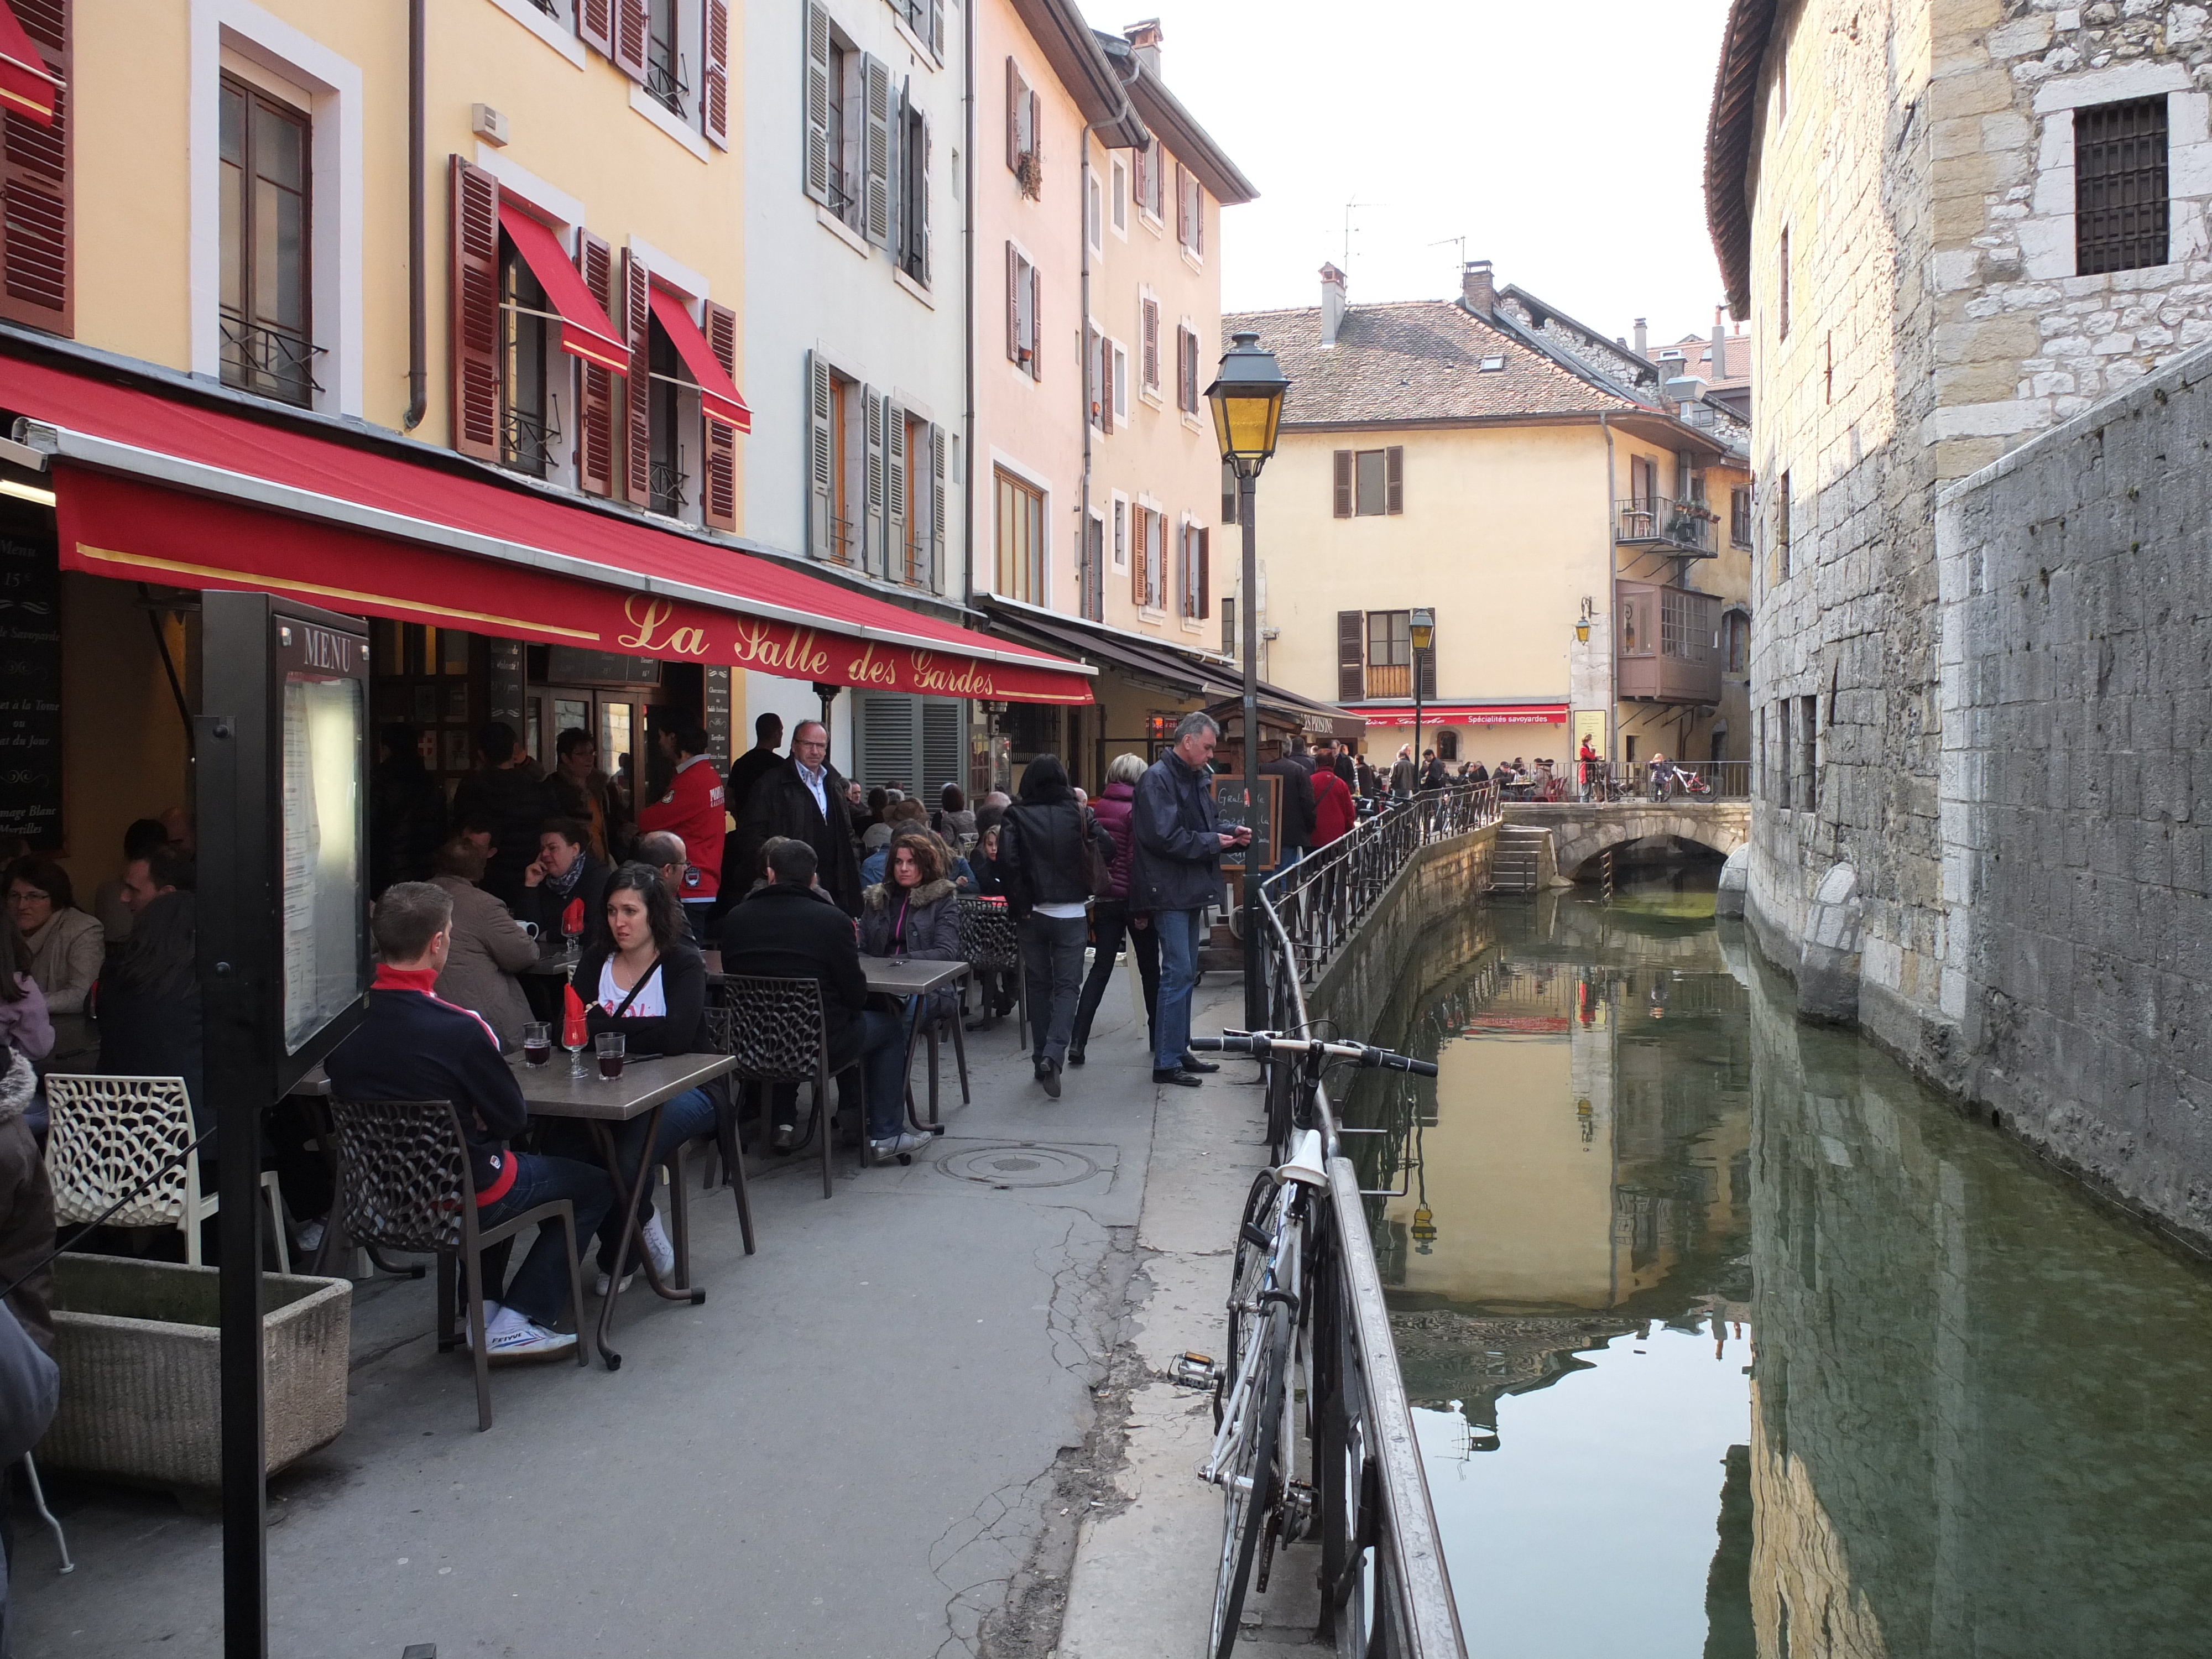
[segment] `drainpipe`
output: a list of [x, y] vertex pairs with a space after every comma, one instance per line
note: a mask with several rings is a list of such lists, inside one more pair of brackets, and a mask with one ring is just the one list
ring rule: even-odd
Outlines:
[[[1082, 355], [1079, 376], [1083, 452], [1079, 506], [1079, 567], [1084, 585], [1078, 596], [1078, 616], [1086, 613], [1090, 569], [1091, 491], [1093, 461], [1093, 439], [1089, 403], [1093, 386], [1090, 381], [1088, 352], [1091, 270], [1088, 213], [1088, 184], [1079, 181], [1078, 208], [1079, 217], [1079, 299]], [[1082, 131], [1080, 150], [1083, 176], [1089, 173], [1089, 139], [1097, 130], [1127, 120], [1132, 112], [1127, 89], [1141, 67], [1133, 60], [1130, 76], [1119, 79], [1120, 110], [1108, 121], [1086, 125]], [[1107, 209], [1103, 198], [1104, 180], [1101, 180], [1102, 242]], [[1101, 335], [1102, 366], [1106, 359], [1106, 346]]]
[[976, 7], [972, 0], [964, 9], [965, 63], [963, 98], [963, 222], [964, 302], [964, 447], [966, 452], [963, 488], [963, 600], [972, 608], [977, 586], [974, 580], [978, 459], [976, 446], [976, 251], [975, 187]]
[[409, 378], [410, 401], [404, 418], [404, 429], [411, 431], [422, 422], [427, 409], [427, 356], [425, 120], [426, 0], [409, 0], [409, 161], [410, 355]]
[[[1607, 644], [1609, 706], [1607, 712], [1609, 732], [1616, 728], [1619, 720], [1618, 658], [1618, 626], [1614, 614], [1618, 605], [1616, 557], [1614, 540], [1616, 501], [1614, 439], [1609, 427], [1609, 411], [1600, 410], [1600, 425], [1606, 441], [1607, 487], [1605, 505], [1605, 569], [1607, 587], [1614, 590], [1605, 596], [1614, 602], [1605, 609], [1610, 632]], [[1613, 731], [1614, 741], [1608, 741], [1608, 750], [1617, 748], [1618, 731]]]

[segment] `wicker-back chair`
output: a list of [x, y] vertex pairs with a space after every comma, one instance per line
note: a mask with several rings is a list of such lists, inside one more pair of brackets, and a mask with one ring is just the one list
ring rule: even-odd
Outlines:
[[[122, 1197], [144, 1184], [146, 1188], [109, 1219], [108, 1225], [147, 1227], [173, 1226], [182, 1231], [188, 1264], [202, 1266], [201, 1224], [220, 1209], [220, 1194], [203, 1191], [198, 1154], [185, 1155], [195, 1137], [189, 1094], [182, 1077], [53, 1074], [46, 1079], [51, 1125], [45, 1155], [58, 1224], [84, 1224], [99, 1218]], [[279, 1271], [291, 1271], [282, 1202], [275, 1171], [263, 1171], [260, 1185], [270, 1206]]]
[[833, 1133], [830, 1101], [830, 1059], [821, 984], [815, 979], [726, 975], [722, 983], [721, 1024], [714, 1038], [736, 1061], [735, 1078], [763, 1084], [811, 1082], [814, 1089], [814, 1109], [808, 1134], [818, 1137], [823, 1196], [831, 1196]]
[[958, 936], [962, 957], [979, 974], [986, 970], [1010, 973], [1013, 978], [1019, 1015], [1018, 1039], [1024, 1043], [1030, 1040], [1026, 976], [1024, 972], [1018, 927], [1010, 908], [1003, 901], [970, 896], [957, 898]]
[[329, 1108], [339, 1151], [339, 1203], [348, 1232], [356, 1240], [398, 1251], [435, 1254], [439, 1264], [435, 1334], [440, 1352], [450, 1351], [459, 1340], [454, 1323], [457, 1269], [466, 1262], [468, 1331], [474, 1364], [480, 1430], [488, 1430], [492, 1422], [483, 1288], [483, 1256], [488, 1247], [557, 1218], [566, 1234], [578, 1364], [588, 1365], [590, 1344], [584, 1312], [574, 1207], [567, 1198], [543, 1204], [489, 1228], [480, 1228], [475, 1190], [458, 1115], [449, 1101], [349, 1102], [333, 1097]]

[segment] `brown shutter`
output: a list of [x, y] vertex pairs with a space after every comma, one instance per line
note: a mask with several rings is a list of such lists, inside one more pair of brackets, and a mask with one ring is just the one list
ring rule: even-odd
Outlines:
[[1020, 165], [1020, 112], [1023, 100], [1026, 94], [1013, 57], [1008, 56], [1006, 64], [1006, 164], [1009, 170], [1018, 173]]
[[[597, 364], [579, 362], [581, 390], [577, 459], [580, 488], [586, 493], [605, 496], [615, 491], [615, 386], [613, 372]], [[606, 241], [580, 229], [577, 262], [587, 289], [611, 318], [613, 314], [613, 251]]]
[[1347, 449], [1334, 451], [1334, 516], [1342, 520], [1354, 515], [1354, 452]]
[[1437, 697], [1437, 653], [1433, 641], [1429, 648], [1413, 652], [1416, 660], [1419, 695], [1425, 701], [1434, 701]]
[[1386, 485], [1386, 514], [1398, 514], [1403, 512], [1403, 461], [1404, 451], [1402, 446], [1390, 446], [1385, 451]]
[[613, 24], [615, 0], [578, 0], [577, 12], [579, 36], [586, 45], [595, 47], [611, 59], [614, 54]]
[[0, 319], [66, 336], [73, 335], [73, 158], [69, 6], [66, 0], [16, 0], [13, 9], [25, 33], [38, 47], [48, 69], [65, 83], [55, 91], [52, 122], [46, 126], [12, 111], [3, 118], [4, 151], [0, 151]]
[[1197, 531], [1198, 584], [1198, 615], [1200, 619], [1209, 618], [1211, 612], [1210, 568], [1210, 529], [1201, 528]]
[[[737, 529], [736, 504], [737, 434], [731, 428], [702, 417], [702, 447], [704, 454], [703, 517], [707, 526], [735, 533]], [[735, 379], [738, 318], [732, 309], [708, 301], [705, 306], [705, 337], [720, 367]]]
[[1019, 257], [1013, 244], [1010, 240], [1006, 245], [1006, 354], [1009, 360], [1018, 364], [1021, 361], [1021, 347], [1019, 321], [1019, 289], [1021, 280]]
[[1158, 325], [1159, 312], [1157, 300], [1146, 299], [1142, 303], [1143, 343], [1142, 375], [1145, 386], [1156, 392], [1160, 385]]
[[1042, 381], [1042, 368], [1044, 354], [1042, 347], [1043, 333], [1042, 324], [1042, 289], [1041, 271], [1032, 264], [1030, 274], [1031, 291], [1031, 311], [1030, 329], [1031, 343], [1030, 371], [1033, 380]]
[[647, 78], [647, 56], [649, 34], [649, 0], [616, 0], [617, 8], [614, 59], [619, 68], [641, 84]]
[[1102, 337], [1099, 348], [1101, 371], [1100, 402], [1102, 430], [1109, 435], [1115, 431], [1114, 416], [1115, 382], [1113, 361], [1114, 352], [1112, 342]]
[[632, 362], [625, 388], [624, 498], [641, 507], [651, 501], [650, 353], [650, 278], [646, 268], [627, 247], [623, 252], [623, 280], [624, 293], [624, 321]]
[[1133, 582], [1133, 602], [1141, 609], [1149, 603], [1150, 586], [1147, 567], [1147, 520], [1150, 515], [1145, 509], [1132, 503], [1130, 507], [1131, 566]]
[[[1364, 614], [1358, 610], [1337, 612], [1338, 636], [1337, 659], [1339, 680], [1337, 694], [1340, 702], [1358, 701], [1364, 696]], [[1340, 458], [1349, 452], [1339, 452]]]
[[705, 134], [710, 141], [725, 149], [728, 148], [729, 0], [705, 0], [702, 80], [702, 106]]
[[462, 454], [495, 461], [500, 459], [500, 389], [497, 357], [499, 288], [499, 187], [494, 176], [454, 155], [451, 163], [453, 447]]

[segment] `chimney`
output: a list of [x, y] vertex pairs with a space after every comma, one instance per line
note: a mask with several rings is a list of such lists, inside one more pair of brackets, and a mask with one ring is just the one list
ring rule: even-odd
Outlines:
[[1161, 79], [1161, 49], [1163, 33], [1159, 19], [1152, 18], [1126, 27], [1123, 32], [1147, 75], [1156, 81]]
[[1727, 377], [1725, 363], [1725, 346], [1728, 336], [1725, 320], [1725, 307], [1717, 306], [1715, 319], [1711, 332], [1711, 380], [1717, 382]]
[[1332, 348], [1337, 342], [1346, 307], [1346, 275], [1332, 264], [1325, 263], [1320, 270], [1322, 287], [1321, 316], [1322, 345]]
[[1497, 294], [1491, 260], [1482, 259], [1466, 262], [1462, 277], [1462, 299], [1467, 307], [1477, 314], [1487, 318], [1494, 316], [1497, 302]]
[[1640, 317], [1634, 319], [1633, 328], [1634, 350], [1638, 357], [1648, 357], [1648, 339], [1647, 319]]

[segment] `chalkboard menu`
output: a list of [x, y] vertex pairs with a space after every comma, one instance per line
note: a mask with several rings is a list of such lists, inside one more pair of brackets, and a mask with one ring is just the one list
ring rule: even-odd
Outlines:
[[[1248, 801], [1243, 778], [1234, 775], [1216, 775], [1212, 783], [1217, 818], [1221, 830], [1227, 832], [1249, 824], [1254, 832], [1253, 848], [1259, 854], [1258, 868], [1263, 872], [1273, 870], [1279, 860], [1277, 801], [1282, 779], [1269, 774], [1255, 780], [1255, 790]], [[1224, 851], [1221, 860], [1224, 869], [1233, 870], [1243, 867], [1247, 854], [1243, 848]]]
[[58, 551], [52, 512], [33, 504], [0, 498], [0, 835], [20, 835], [38, 849], [58, 849], [63, 836], [62, 671]]

